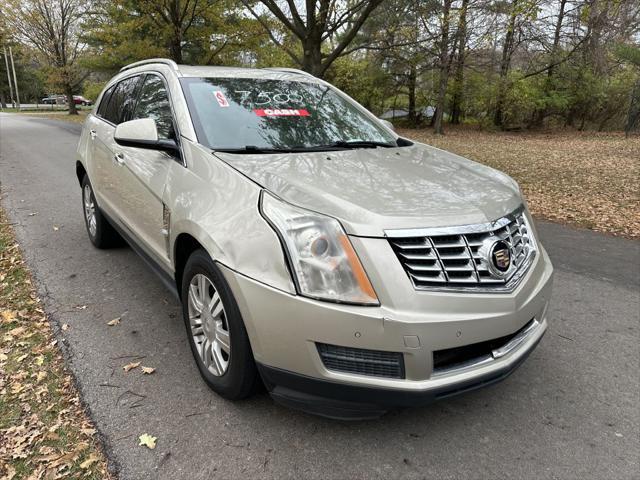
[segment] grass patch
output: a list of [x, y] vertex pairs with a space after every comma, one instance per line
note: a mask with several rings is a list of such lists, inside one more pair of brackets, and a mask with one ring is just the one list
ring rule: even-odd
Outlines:
[[106, 458], [96, 437], [96, 431], [83, 408], [71, 377], [66, 369], [41, 303], [36, 293], [4, 211], [0, 207], [0, 479], [47, 478], [107, 479], [112, 477], [107, 470]]
[[19, 111], [17, 109], [11, 108], [0, 109], [0, 112], [9, 113], [14, 113], [42, 118], [59, 120], [73, 123], [82, 124], [86, 117], [93, 107], [88, 107], [76, 106], [79, 115], [69, 115], [67, 107], [61, 107], [55, 106], [52, 110], [50, 106], [41, 106], [38, 108], [24, 108]]
[[89, 111], [78, 111], [78, 115], [69, 115], [67, 110], [63, 111], [57, 111], [49, 112], [43, 111], [25, 112], [21, 112], [21, 114], [42, 118], [51, 119], [74, 123], [83, 124], [86, 117]]
[[503, 171], [518, 181], [527, 199], [531, 212], [537, 217], [603, 232], [634, 238], [640, 238], [640, 196], [639, 192], [640, 166], [640, 137], [625, 138], [622, 133], [613, 132], [604, 133], [571, 131], [522, 133], [489, 132], [464, 128], [449, 128], [444, 136], [435, 135], [429, 130], [400, 130], [398, 134], [463, 156]]

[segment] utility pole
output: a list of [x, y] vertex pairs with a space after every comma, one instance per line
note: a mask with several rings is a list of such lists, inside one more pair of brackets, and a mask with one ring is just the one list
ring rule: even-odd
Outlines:
[[13, 56], [12, 53], [12, 48], [13, 47], [9, 46], [9, 51], [11, 60], [11, 64], [13, 72], [14, 86], [15, 86], [16, 94], [17, 110], [20, 111], [20, 101], [17, 82]]
[[7, 54], [5, 45], [3, 48], [5, 62], [7, 75], [8, 83], [10, 91], [10, 98], [12, 106], [15, 108], [14, 98], [13, 93], [13, 89], [11, 80], [11, 76], [9, 66]]

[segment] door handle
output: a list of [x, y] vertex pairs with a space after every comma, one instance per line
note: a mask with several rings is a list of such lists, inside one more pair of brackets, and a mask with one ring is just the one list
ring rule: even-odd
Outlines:
[[89, 133], [92, 140], [95, 139], [97, 134], [95, 130], [90, 130]]
[[113, 158], [116, 164], [121, 166], [125, 164], [124, 154], [118, 152], [114, 154]]

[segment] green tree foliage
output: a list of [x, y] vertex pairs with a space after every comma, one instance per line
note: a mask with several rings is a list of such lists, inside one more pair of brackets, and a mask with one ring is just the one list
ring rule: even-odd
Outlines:
[[96, 71], [114, 71], [125, 65], [142, 59], [156, 57], [168, 57], [179, 63], [211, 65], [216, 64], [246, 64], [256, 60], [250, 53], [258, 48], [264, 40], [264, 34], [255, 21], [246, 16], [235, 1], [227, 0], [117, 0], [100, 3], [95, 14], [86, 20], [84, 40], [92, 47], [93, 54], [86, 64]]
[[[109, 77], [126, 64], [150, 57], [167, 57], [188, 64], [302, 68], [337, 85], [377, 115], [392, 109], [407, 111], [402, 125], [423, 127], [431, 122], [437, 131], [444, 132], [446, 123], [474, 123], [491, 128], [513, 129], [559, 127], [638, 130], [640, 121], [640, 3], [635, 0], [310, 0], [303, 2], [290, 0], [4, 0], [20, 16], [0, 16], [0, 36], [14, 45], [23, 91], [63, 90], [69, 94], [81, 92], [93, 100]], [[63, 62], [54, 47], [61, 41], [25, 35], [36, 27], [44, 7], [55, 10], [59, 4], [73, 10], [73, 21], [64, 40], [66, 48], [78, 47], [70, 62]], [[0, 95], [9, 97], [4, 67], [0, 61]], [[436, 107], [435, 119], [428, 118]]]

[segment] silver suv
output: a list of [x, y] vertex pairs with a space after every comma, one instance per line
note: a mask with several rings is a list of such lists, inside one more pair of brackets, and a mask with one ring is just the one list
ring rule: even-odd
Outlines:
[[77, 151], [76, 173], [81, 186], [87, 231], [94, 246], [104, 249], [124, 238], [180, 298], [191, 348], [201, 376], [214, 391], [231, 400], [250, 396], [261, 379], [273, 397], [288, 406], [331, 417], [350, 418], [376, 417], [393, 407], [418, 405], [499, 381], [512, 372], [536, 346], [546, 330], [553, 268], [539, 240], [518, 185], [507, 175], [436, 148], [401, 138], [384, 122], [328, 83], [297, 70], [180, 66], [169, 60], [153, 59], [126, 66], [106, 86], [85, 123]]

